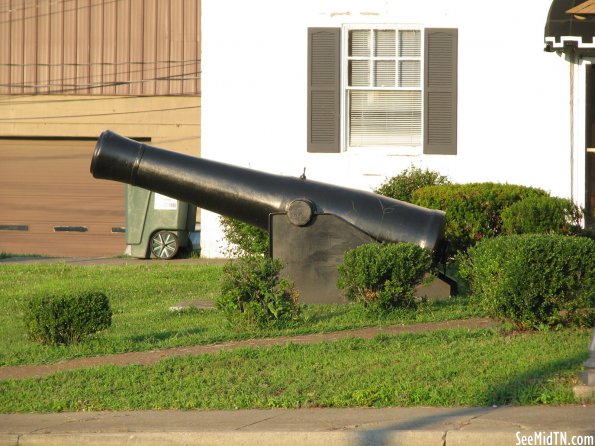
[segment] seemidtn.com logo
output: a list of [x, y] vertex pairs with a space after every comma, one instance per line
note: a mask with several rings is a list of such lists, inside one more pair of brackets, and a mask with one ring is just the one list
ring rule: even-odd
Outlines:
[[595, 446], [595, 435], [571, 435], [566, 432], [553, 432], [534, 432], [529, 434], [525, 434], [520, 432], [516, 432], [516, 446]]

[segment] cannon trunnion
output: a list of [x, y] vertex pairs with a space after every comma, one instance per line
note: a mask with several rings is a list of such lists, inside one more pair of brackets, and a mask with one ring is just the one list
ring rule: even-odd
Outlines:
[[148, 189], [173, 198], [195, 204], [199, 207], [267, 229], [271, 237], [270, 256], [284, 260], [286, 266], [285, 273], [294, 281], [304, 303], [329, 303], [342, 301], [336, 286], [337, 267], [346, 251], [364, 243], [375, 242], [411, 242], [433, 251], [438, 257], [442, 248], [445, 214], [441, 211], [427, 209], [369, 192], [341, 187], [325, 183], [267, 173], [164, 150], [123, 137], [111, 131], [104, 131], [100, 136], [91, 162], [91, 172], [95, 178], [114, 180]]

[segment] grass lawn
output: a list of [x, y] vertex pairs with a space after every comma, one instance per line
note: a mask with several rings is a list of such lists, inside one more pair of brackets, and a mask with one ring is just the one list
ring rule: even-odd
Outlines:
[[[111, 266], [79, 266], [60, 263], [33, 265], [0, 265], [0, 305], [4, 309], [0, 314], [0, 366], [52, 362], [67, 358], [211, 343], [250, 338], [336, 331], [369, 326], [459, 319], [483, 315], [467, 304], [465, 299], [454, 299], [449, 302], [424, 305], [417, 312], [408, 311], [396, 312], [380, 320], [351, 305], [311, 305], [304, 308], [305, 321], [282, 329], [258, 330], [237, 332], [218, 312], [210, 310], [187, 311], [179, 313], [171, 312], [168, 307], [183, 301], [196, 300], [213, 300], [218, 294], [223, 266], [190, 264], [182, 265], [155, 262], [150, 264]], [[81, 288], [103, 291], [109, 298], [114, 313], [111, 327], [80, 344], [55, 347], [39, 345], [27, 339], [22, 319], [24, 304], [32, 294], [68, 289]]]
[[206, 409], [382, 406], [485, 406], [509, 404], [562, 404], [575, 402], [572, 391], [580, 365], [587, 357], [590, 330], [576, 330], [512, 334], [504, 335], [498, 330], [446, 330], [432, 333], [380, 336], [372, 340], [350, 339], [334, 342], [309, 345], [288, 344], [284, 346], [227, 351], [212, 355], [200, 355], [168, 359], [151, 366], [105, 366], [94, 369], [61, 372], [47, 378], [0, 382], [0, 412], [165, 409]]
[[[292, 407], [404, 406], [416, 405], [435, 406], [575, 403], [572, 388], [582, 364], [587, 358], [591, 331], [587, 329], [519, 333], [499, 328], [473, 331], [451, 330], [393, 336], [382, 335], [372, 340], [353, 339], [310, 345], [287, 344], [283, 346], [225, 351], [216, 354], [171, 358], [150, 366], [109, 366], [57, 373], [47, 378], [0, 381], [0, 412], [160, 409], [214, 409]], [[212, 300], [218, 295], [222, 266], [182, 265], [155, 262], [150, 264], [94, 267], [57, 264], [0, 266], [0, 365], [52, 362], [67, 358], [218, 342], [227, 340], [344, 330], [369, 326], [457, 319], [484, 315], [464, 298], [452, 299], [448, 302], [423, 305], [415, 311], [403, 311], [378, 319], [351, 305], [305, 306], [303, 321], [282, 329], [237, 332], [214, 310], [201, 310], [173, 313], [168, 310], [171, 305], [188, 300]], [[32, 294], [73, 288], [99, 290], [108, 294], [114, 313], [112, 327], [77, 345], [62, 347], [39, 346], [27, 339], [22, 321], [23, 305]]]

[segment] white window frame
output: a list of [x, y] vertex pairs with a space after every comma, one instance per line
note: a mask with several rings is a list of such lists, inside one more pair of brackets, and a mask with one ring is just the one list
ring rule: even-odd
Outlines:
[[[423, 151], [424, 127], [424, 83], [425, 61], [424, 55], [425, 41], [424, 27], [418, 24], [343, 24], [341, 34], [341, 95], [340, 99], [341, 115], [340, 129], [341, 139], [341, 151], [353, 154], [368, 154], [372, 151], [377, 154], [396, 155], [421, 155]], [[349, 33], [353, 30], [393, 30], [397, 32], [402, 31], [420, 31], [420, 55], [418, 59], [420, 63], [420, 87], [395, 87], [391, 88], [383, 87], [349, 87], [348, 82], [349, 73], [348, 69], [349, 57], [348, 53], [349, 47]], [[411, 91], [420, 91], [421, 100], [420, 145], [400, 146], [377, 146], [353, 147], [349, 146], [349, 90], [367, 90], [396, 91], [400, 90]], [[394, 59], [398, 62], [399, 58], [397, 54]], [[384, 59], [380, 56], [379, 60]]]

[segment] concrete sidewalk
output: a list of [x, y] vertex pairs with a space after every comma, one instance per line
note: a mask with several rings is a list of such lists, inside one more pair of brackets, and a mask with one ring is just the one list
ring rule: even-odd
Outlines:
[[424, 445], [476, 445], [481, 446], [595, 444], [595, 406], [577, 406], [554, 407], [446, 408], [326, 409], [209, 411], [158, 411], [62, 413], [58, 414], [16, 414], [0, 415], [0, 446], [51, 445], [176, 445], [236, 445], [277, 446], [300, 445], [324, 446], [347, 445], [353, 446]]

